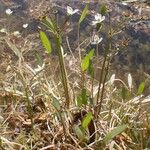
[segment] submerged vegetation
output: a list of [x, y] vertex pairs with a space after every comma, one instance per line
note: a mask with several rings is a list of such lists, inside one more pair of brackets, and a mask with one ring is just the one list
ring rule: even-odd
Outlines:
[[[129, 72], [126, 81], [118, 78], [116, 74], [112, 74], [110, 67], [112, 59], [121, 49], [114, 47], [114, 38], [122, 29], [122, 25], [119, 24], [115, 29], [112, 25], [112, 20], [106, 5], [101, 5], [98, 13], [97, 11], [89, 24], [92, 35], [85, 40], [82, 36], [80, 28], [83, 23], [87, 18], [89, 13], [88, 5], [86, 5], [81, 12], [77, 9], [73, 9], [68, 5], [66, 9], [66, 16], [60, 24], [57, 13], [50, 15], [40, 17], [39, 37], [43, 46], [46, 59], [45, 59], [37, 53], [35, 54], [37, 66], [36, 68], [26, 63], [24, 56], [24, 52], [17, 48], [7, 36], [8, 33], [4, 30], [3, 31], [6, 35], [3, 39], [11, 49], [17, 58], [17, 62], [14, 66], [10, 61], [7, 67], [7, 75], [3, 78], [8, 78], [7, 81], [3, 82], [4, 79], [0, 79], [1, 83], [0, 94], [0, 149], [21, 150], [39, 150], [71, 149], [75, 150], [80, 149], [91, 149], [95, 150], [108, 149], [126, 150], [131, 149], [148, 150], [150, 147], [150, 112], [148, 106], [150, 102], [150, 95], [144, 96], [144, 92], [149, 81], [143, 81], [138, 86], [134, 86], [134, 80]], [[77, 13], [81, 15], [75, 25], [77, 29], [77, 39], [75, 52], [71, 47], [66, 32], [69, 27], [71, 18]], [[106, 38], [106, 42], [103, 42], [104, 39], [102, 31], [105, 26], [107, 27]], [[12, 11], [6, 10], [7, 15], [11, 15]], [[24, 24], [22, 28], [26, 28], [29, 24]], [[101, 55], [99, 49], [103, 50]], [[107, 25], [103, 24], [105, 20]], [[83, 49], [82, 45], [86, 45]], [[64, 47], [68, 49], [67, 52]]]

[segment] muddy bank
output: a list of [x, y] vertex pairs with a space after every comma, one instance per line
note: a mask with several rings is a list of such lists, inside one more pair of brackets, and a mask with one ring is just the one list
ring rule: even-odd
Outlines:
[[[103, 43], [100, 44], [99, 49], [100, 55], [104, 55], [103, 54], [104, 49], [107, 42], [107, 34], [105, 34], [108, 29], [108, 19], [110, 16], [112, 24], [112, 28], [116, 28], [120, 33], [113, 37], [113, 50], [118, 49], [120, 45], [124, 46], [112, 60], [111, 65], [115, 73], [122, 74], [130, 72], [134, 74], [138, 81], [137, 72], [145, 72], [146, 74], [150, 74], [150, 48], [150, 16], [149, 5], [143, 2], [129, 3], [124, 4], [124, 3], [113, 1], [102, 1], [107, 5], [109, 12], [106, 16], [105, 24], [100, 35], [104, 38]], [[77, 0], [71, 1], [61, 1], [57, 0], [45, 1], [47, 0], [39, 1], [41, 0], [34, 1], [30, 0], [26, 1], [18, 0], [8, 1], [2, 0], [0, 4], [0, 28], [6, 28], [8, 32], [7, 36], [12, 39], [13, 43], [20, 47], [24, 46], [23, 53], [26, 61], [31, 62], [35, 59], [35, 53], [38, 53], [44, 57], [43, 49], [39, 40], [38, 35], [38, 27], [40, 26], [39, 17], [46, 15], [50, 15], [54, 16], [57, 14], [59, 24], [61, 24], [66, 16], [66, 6], [68, 5], [75, 9], [83, 10], [83, 9], [87, 2], [82, 2]], [[88, 37], [92, 36], [93, 32], [90, 25], [95, 13], [99, 10], [99, 5], [102, 4], [95, 1], [90, 1], [89, 6], [89, 12], [88, 17], [81, 26], [81, 41]], [[80, 13], [74, 15], [71, 20], [70, 25], [66, 33], [69, 38], [70, 44], [73, 51], [75, 51], [77, 42], [77, 22], [80, 16]], [[1, 58], [5, 59], [5, 55], [9, 54], [13, 61], [15, 56], [14, 56], [13, 52], [8, 50], [10, 49], [7, 44], [2, 41], [0, 42], [4, 45], [0, 49], [3, 55], [1, 53]], [[5, 10], [9, 8], [14, 12], [10, 16], [6, 15]], [[14, 31], [20, 31], [20, 37], [15, 37], [13, 34]], [[123, 26], [117, 27], [120, 22], [127, 18]], [[28, 25], [27, 28], [23, 28], [24, 23]], [[68, 49], [65, 42], [64, 48]], [[1, 33], [2, 37], [7, 34]], [[141, 81], [144, 77], [143, 75]]]

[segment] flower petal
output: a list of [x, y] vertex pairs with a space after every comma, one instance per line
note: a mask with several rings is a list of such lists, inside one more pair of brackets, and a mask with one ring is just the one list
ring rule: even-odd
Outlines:
[[5, 11], [7, 15], [10, 15], [14, 12], [10, 9], [6, 9], [6, 11]]
[[98, 35], [93, 35], [95, 36], [92, 36], [91, 40], [91, 44], [95, 45], [100, 43], [103, 39], [102, 36], [100, 39]]
[[77, 13], [79, 10], [80, 9], [75, 9], [73, 12], [73, 14]]
[[102, 18], [102, 15], [98, 13], [95, 15], [95, 20], [98, 20]]
[[28, 24], [23, 24], [22, 26], [23, 28], [27, 28], [28, 26]]
[[68, 15], [72, 15], [78, 12], [80, 10], [78, 9], [73, 10], [73, 8], [69, 6], [67, 6], [67, 13]]

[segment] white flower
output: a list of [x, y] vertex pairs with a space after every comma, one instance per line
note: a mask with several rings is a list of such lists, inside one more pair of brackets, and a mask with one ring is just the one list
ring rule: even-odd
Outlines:
[[80, 10], [77, 9], [73, 10], [73, 8], [69, 6], [67, 6], [67, 13], [68, 15], [72, 15], [78, 12]]
[[132, 82], [132, 77], [130, 73], [128, 75], [128, 85], [131, 91], [132, 85], [133, 87]]
[[5, 11], [7, 15], [10, 15], [14, 12], [10, 9], [6, 9], [6, 11]]
[[100, 23], [105, 20], [105, 16], [100, 15], [102, 14], [97, 13], [94, 17], [96, 18], [94, 19], [96, 20], [92, 21], [92, 25], [96, 25], [96, 24]]
[[23, 24], [22, 26], [23, 28], [27, 28], [28, 26], [28, 24]]
[[19, 31], [15, 31], [14, 30], [13, 35], [19, 37], [20, 36], [20, 32]]
[[103, 39], [102, 36], [100, 39], [98, 35], [93, 35], [91, 39], [91, 44], [95, 45], [100, 43]]
[[7, 32], [6, 28], [1, 28], [0, 31], [2, 33], [7, 33]]
[[43, 70], [45, 66], [44, 62], [42, 65], [43, 66], [38, 65], [37, 68], [36, 68], [33, 70], [37, 73]]
[[111, 77], [109, 83], [110, 81], [110, 85], [114, 85], [113, 84], [115, 80], [115, 75], [114, 73]]

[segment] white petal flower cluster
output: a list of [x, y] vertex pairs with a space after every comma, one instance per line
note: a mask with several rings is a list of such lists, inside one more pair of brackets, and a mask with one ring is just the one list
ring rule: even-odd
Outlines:
[[2, 33], [7, 33], [7, 32], [6, 28], [1, 28], [0, 31]]
[[27, 28], [28, 26], [28, 24], [23, 24], [22, 26], [23, 28]]
[[19, 37], [20, 37], [20, 32], [18, 31], [14, 31], [13, 34], [14, 36]]
[[92, 25], [96, 25], [96, 24], [100, 23], [105, 20], [105, 16], [100, 15], [102, 14], [97, 13], [94, 17], [96, 18], [94, 19], [96, 20], [92, 21]]
[[14, 12], [10, 9], [6, 9], [5, 12], [7, 15], [10, 15]]
[[92, 36], [91, 40], [91, 44], [94, 45], [98, 44], [103, 40], [102, 36], [101, 38], [97, 35], [96, 34]]
[[73, 10], [73, 8], [69, 6], [67, 6], [67, 13], [68, 15], [72, 15], [78, 12], [80, 10], [78, 9]]

